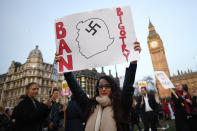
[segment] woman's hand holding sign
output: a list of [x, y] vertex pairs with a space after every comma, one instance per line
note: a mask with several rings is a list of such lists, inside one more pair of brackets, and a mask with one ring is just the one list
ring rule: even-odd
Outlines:
[[[139, 53], [140, 53], [142, 49], [141, 50], [140, 43], [136, 41], [135, 43], [134, 41], [134, 49], [135, 51], [139, 51]], [[137, 64], [137, 61], [132, 61], [134, 62], [130, 62], [133, 64]]]
[[140, 53], [142, 49], [141, 50], [140, 43], [136, 41], [135, 43], [134, 41], [134, 46], [135, 44], [134, 49], [135, 51], [139, 51], [139, 53]]

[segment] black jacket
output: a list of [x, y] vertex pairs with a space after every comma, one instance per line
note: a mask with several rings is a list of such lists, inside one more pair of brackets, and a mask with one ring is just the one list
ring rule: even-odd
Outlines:
[[54, 129], [58, 129], [59, 127], [59, 107], [58, 103], [55, 102], [57, 101], [52, 101], [52, 105], [51, 110], [49, 116], [49, 123], [52, 122], [53, 122], [53, 127]]
[[78, 105], [75, 100], [71, 100], [73, 101], [70, 101], [66, 110], [66, 126], [65, 131], [84, 131], [83, 122], [84, 122], [84, 118], [83, 113], [79, 106]]
[[197, 117], [197, 96], [193, 96], [192, 99], [192, 112], [191, 110], [192, 115]]
[[[148, 98], [148, 102], [154, 113], [156, 116], [158, 113], [158, 105], [155, 99], [155, 96], [151, 94], [147, 94]], [[142, 104], [141, 106], [142, 96], [141, 96], [139, 97], [138, 98], [137, 103], [137, 107], [141, 112], [142, 114], [145, 113], [145, 101], [144, 102], [143, 106]]]
[[[16, 117], [16, 113], [18, 106], [19, 105], [16, 105], [13, 110], [11, 117], [11, 122], [14, 118], [15, 121]], [[16, 130], [16, 123], [12, 122], [12, 129], [15, 130]]]
[[[129, 68], [126, 68], [125, 79], [123, 85], [123, 89], [121, 93], [121, 98], [123, 109], [123, 119], [124, 117], [125, 121], [128, 121], [129, 111], [130, 113], [131, 108], [130, 104], [132, 103], [132, 98], [134, 91], [133, 84], [135, 79], [135, 75], [137, 66], [136, 64], [130, 64]], [[79, 85], [73, 74], [74, 73], [68, 72], [70, 73], [64, 73], [65, 80], [66, 80], [72, 92], [75, 96], [76, 97], [76, 101], [82, 110], [83, 111], [85, 110], [89, 102], [89, 99], [86, 94]], [[123, 125], [123, 129], [128, 130], [129, 130], [129, 125], [127, 124], [125, 125]]]
[[182, 104], [184, 100], [182, 97], [178, 97], [178, 99], [175, 97], [173, 93], [171, 95], [171, 100], [172, 100], [174, 104], [173, 104], [175, 116], [178, 116], [176, 115], [184, 117], [187, 116], [186, 109], [185, 111], [185, 106], [182, 106], [181, 102]]
[[11, 131], [10, 128], [11, 123], [9, 119], [5, 114], [6, 113], [0, 112], [0, 131]]
[[140, 116], [139, 111], [136, 106], [134, 108], [132, 107], [130, 115], [130, 122], [133, 124], [138, 124], [140, 122], [139, 119]]
[[19, 103], [18, 107], [17, 107], [15, 112], [16, 124], [16, 131], [41, 131], [42, 129], [41, 130], [42, 123], [44, 120], [48, 115], [50, 111], [50, 110], [47, 106], [42, 103], [39, 103], [39, 102], [35, 100], [36, 108], [35, 107], [32, 100], [27, 96], [26, 96], [24, 100]]

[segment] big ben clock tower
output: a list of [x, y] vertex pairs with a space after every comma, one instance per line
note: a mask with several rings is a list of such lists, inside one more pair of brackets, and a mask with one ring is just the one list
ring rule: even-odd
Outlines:
[[[149, 21], [149, 25], [148, 30], [149, 28], [148, 43], [149, 50], [151, 57], [154, 71], [164, 71], [169, 78], [170, 76], [170, 74], [166, 58], [163, 43], [159, 35], [156, 31], [154, 26], [152, 24], [150, 20]], [[170, 97], [171, 93], [169, 89], [164, 89], [158, 80], [157, 78], [156, 81], [156, 87], [157, 87], [160, 98], [163, 98]]]

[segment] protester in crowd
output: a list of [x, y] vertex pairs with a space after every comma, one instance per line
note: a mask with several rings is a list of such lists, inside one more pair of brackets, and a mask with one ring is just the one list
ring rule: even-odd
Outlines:
[[139, 131], [141, 131], [140, 122], [140, 118], [139, 114], [140, 116], [139, 110], [138, 110], [135, 102], [133, 102], [132, 105], [132, 107], [130, 115], [131, 130], [132, 131], [134, 131], [135, 127], [135, 124], [137, 126]]
[[171, 113], [169, 107], [169, 100], [167, 100], [165, 99], [163, 103], [164, 114], [165, 120], [169, 120], [170, 118]]
[[[18, 107], [18, 104], [17, 104], [14, 108], [12, 112], [11, 119], [12, 125], [11, 129], [12, 127], [12, 130], [15, 130], [16, 128], [16, 123], [15, 125], [16, 117], [16, 111]], [[23, 100], [25, 100], [23, 99], [27, 96], [25, 95], [21, 95], [19, 98], [19, 102], [18, 103], [19, 103]]]
[[5, 114], [10, 121], [11, 113], [11, 109], [6, 109], [5, 112]]
[[35, 98], [38, 94], [38, 91], [39, 87], [37, 83], [33, 82], [31, 83], [29, 83], [26, 87], [26, 96], [23, 101], [22, 101], [19, 103], [15, 113], [16, 122], [16, 131], [40, 131], [42, 130], [41, 126], [44, 120], [49, 114], [51, 106], [51, 104], [50, 99], [45, 100], [43, 103], [38, 102]]
[[150, 126], [152, 131], [157, 131], [157, 127], [158, 115], [158, 105], [155, 99], [154, 95], [150, 94], [147, 93], [146, 87], [141, 87], [141, 90], [142, 96], [139, 97], [137, 102], [137, 106], [140, 111], [141, 109], [142, 114], [144, 118], [144, 131], [149, 131], [149, 128]]
[[60, 129], [64, 128], [64, 109], [62, 104], [59, 104], [59, 128], [62, 128]]
[[48, 122], [49, 123], [48, 126], [48, 130], [51, 131], [58, 131], [59, 125], [59, 106], [57, 102], [56, 101], [59, 95], [59, 90], [56, 88], [54, 88], [52, 92], [51, 101], [52, 99], [51, 103], [52, 101], [51, 113], [50, 111]]
[[170, 119], [173, 120], [175, 119], [174, 112], [174, 105], [173, 107], [174, 103], [170, 98], [168, 105], [168, 107], [170, 111]]
[[[131, 61], [129, 68], [126, 69], [125, 80], [123, 85], [123, 90], [121, 91], [114, 79], [108, 76], [104, 76], [100, 77], [96, 86], [96, 93], [94, 97], [95, 98], [89, 99], [85, 93], [79, 85], [76, 79], [73, 74], [74, 73], [68, 72], [70, 73], [64, 73], [65, 80], [66, 80], [73, 94], [75, 95], [77, 103], [85, 114], [86, 124], [85, 131], [125, 131], [129, 130], [128, 120], [128, 116], [131, 108], [130, 104], [132, 100], [132, 96], [134, 92], [133, 84], [135, 79], [135, 75], [137, 66], [137, 62], [136, 61], [132, 62]], [[138, 42], [135, 42], [135, 48], [134, 46], [135, 51], [139, 51], [141, 50], [140, 46]], [[58, 58], [55, 59], [58, 60]]]
[[5, 108], [0, 106], [0, 131], [11, 131], [11, 126], [10, 128], [11, 124], [11, 123], [9, 115], [6, 113]]
[[169, 110], [171, 106], [171, 111], [172, 109], [171, 114], [171, 120], [172, 118], [175, 119], [175, 115], [174, 102], [171, 98], [170, 101], [170, 103]]
[[188, 93], [184, 90], [183, 91], [183, 87], [181, 83], [178, 82], [176, 83], [175, 84], [176, 89], [175, 92], [178, 97], [178, 99], [172, 92], [172, 96], [171, 98], [174, 104], [173, 106], [174, 110], [175, 118], [175, 123], [176, 131], [190, 131], [191, 129], [190, 121], [191, 115], [191, 111], [190, 106], [191, 102], [191, 98]]
[[71, 99], [68, 104], [68, 106], [66, 110], [66, 122], [65, 131], [84, 131], [84, 124], [83, 126], [84, 120], [84, 115], [81, 108], [79, 106], [76, 101], [76, 96], [75, 98], [74, 94], [72, 94]]
[[188, 103], [190, 111], [190, 115], [187, 116], [190, 118], [192, 117], [191, 113], [192, 109], [191, 111], [192, 105], [191, 95], [189, 94], [188, 87], [187, 85], [183, 85], [183, 90], [184, 90], [183, 94], [187, 94], [186, 95], [190, 101], [188, 102], [189, 104]]
[[[156, 125], [157, 127], [162, 128], [164, 127], [164, 123], [165, 123], [167, 122], [164, 120], [165, 115], [164, 114], [164, 109], [162, 104], [160, 103], [158, 103], [158, 111]], [[153, 95], [153, 97], [154, 97], [154, 96]], [[164, 122], [164, 121], [165, 121], [165, 122]]]
[[[15, 123], [15, 120], [16, 116], [15, 116], [17, 108], [18, 108], [18, 104], [14, 107], [11, 118], [13, 123]], [[24, 98], [27, 96], [25, 95], [21, 95], [19, 98], [19, 103], [24, 100]]]
[[197, 131], [197, 91], [195, 90], [193, 90], [192, 93], [193, 97], [192, 98], [192, 110], [191, 115], [192, 113], [192, 120], [191, 118], [192, 124], [191, 123], [192, 126], [192, 131]]
[[[163, 120], [164, 118], [164, 109], [162, 104], [160, 103], [158, 103], [158, 120]], [[153, 97], [154, 97], [154, 96], [153, 95]]]

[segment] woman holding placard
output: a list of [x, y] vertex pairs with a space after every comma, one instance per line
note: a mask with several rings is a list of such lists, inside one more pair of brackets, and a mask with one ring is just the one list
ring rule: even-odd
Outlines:
[[[91, 99], [89, 99], [78, 83], [73, 74], [74, 73], [68, 72], [70, 73], [64, 73], [65, 80], [66, 80], [72, 92], [76, 97], [76, 100], [79, 105], [83, 111], [86, 119], [86, 124], [85, 131], [127, 131], [129, 130], [128, 119], [129, 113], [131, 106], [132, 98], [134, 91], [133, 84], [135, 79], [135, 75], [137, 66], [137, 61], [133, 61], [135, 62], [131, 62], [129, 68], [126, 68], [125, 78], [122, 91], [121, 91], [119, 86], [117, 84], [114, 79], [108, 76], [104, 76], [100, 77], [96, 86], [96, 92], [95, 96]], [[141, 51], [140, 44], [141, 43], [135, 42], [134, 50], [139, 52]], [[55, 59], [58, 61], [58, 58]]]

